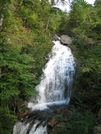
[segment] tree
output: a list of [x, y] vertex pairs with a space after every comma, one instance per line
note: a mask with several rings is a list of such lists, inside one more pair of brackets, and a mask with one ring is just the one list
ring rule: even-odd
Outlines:
[[35, 68], [34, 59], [31, 53], [30, 55], [26, 49], [26, 47], [32, 45], [32, 35], [31, 30], [24, 27], [23, 27], [21, 19], [15, 16], [15, 11], [12, 11], [12, 8], [10, 8], [11, 3], [7, 3], [3, 5], [2, 4], [1, 16], [3, 16], [3, 23], [0, 30], [0, 108], [0, 121], [1, 119], [0, 128], [0, 133], [3, 134], [9, 134], [11, 133], [14, 122], [17, 121], [17, 118], [26, 111], [26, 107], [24, 104], [24, 102], [29, 100], [29, 96], [30, 97], [36, 93], [34, 89], [35, 82], [36, 78], [32, 71]]
[[48, 3], [49, 2], [44, 0], [40, 1], [34, 0], [6, 0], [0, 2], [0, 15], [1, 19], [3, 16], [3, 21], [2, 25], [0, 29], [0, 86], [1, 84], [0, 91], [0, 121], [1, 119], [0, 128], [0, 134], [10, 134], [14, 123], [17, 119], [21, 119], [22, 115], [26, 113], [27, 110], [28, 112], [27, 106], [23, 104], [28, 101], [30, 97], [36, 95], [35, 87], [38, 82], [38, 79], [42, 72], [42, 68], [46, 62], [44, 58], [50, 50], [52, 46], [52, 37], [59, 29], [61, 22], [60, 22], [62, 14], [55, 9], [50, 7], [52, 6]]
[[94, 5], [96, 7], [101, 7], [101, 1], [99, 0], [95, 0]]
[[70, 14], [70, 18], [69, 23], [71, 35], [74, 37], [73, 44], [76, 51], [74, 53], [76, 57], [78, 60], [79, 64], [78, 68], [79, 76], [76, 87], [77, 90], [75, 98], [82, 101], [83, 104], [86, 104], [87, 107], [92, 109], [92, 111], [96, 111], [97, 112], [100, 107], [101, 95], [100, 87], [101, 85], [101, 58], [100, 60], [101, 43], [100, 38], [101, 40], [101, 33], [100, 35], [101, 30], [100, 26], [101, 18], [100, 14], [101, 8], [97, 7], [94, 7], [88, 4], [81, 0], [74, 0], [72, 4], [73, 4], [72, 7]]
[[[29, 54], [26, 53], [26, 51], [23, 51], [19, 52], [10, 47], [10, 46], [6, 41], [4, 38], [0, 38], [0, 108], [1, 106], [0, 113], [0, 118], [1, 122], [0, 127], [0, 132], [1, 134], [5, 134], [7, 133], [9, 134], [12, 128], [12, 126], [14, 122], [17, 117], [15, 116], [19, 116], [24, 113], [26, 109], [25, 106], [23, 107], [24, 102], [29, 100], [29, 98], [30, 96], [35, 94], [34, 88], [35, 82], [35, 76], [31, 71], [33, 68], [34, 70], [34, 62], [33, 57]], [[7, 123], [9, 124], [6, 124]]]

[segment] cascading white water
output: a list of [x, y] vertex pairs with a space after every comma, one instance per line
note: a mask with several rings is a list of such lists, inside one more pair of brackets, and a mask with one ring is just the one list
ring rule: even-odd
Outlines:
[[39, 97], [38, 95], [36, 99], [33, 98], [29, 104], [28, 105], [29, 108], [36, 109], [42, 109], [46, 108], [47, 105], [58, 104], [68, 103], [70, 99], [71, 89], [73, 80], [75, 64], [73, 56], [69, 47], [65, 46], [60, 43], [60, 41], [54, 41], [55, 44], [52, 49], [52, 52], [48, 55], [49, 59], [48, 63], [46, 65], [44, 71], [43, 69], [43, 73], [40, 84], [37, 87], [36, 85], [36, 89], [39, 93]]
[[[39, 94], [36, 98], [31, 99], [31, 100], [28, 105], [29, 108], [32, 108], [33, 112], [35, 110], [41, 110], [49, 108], [47, 107], [53, 105], [57, 105], [68, 104], [70, 99], [72, 85], [73, 81], [73, 77], [75, 72], [75, 62], [72, 54], [70, 48], [61, 44], [60, 41], [53, 41], [54, 45], [51, 52], [48, 56], [48, 61], [44, 69], [43, 70], [43, 75], [42, 75], [40, 84], [36, 86], [36, 90], [40, 93]], [[40, 125], [36, 125], [41, 123], [39, 122], [41, 121], [35, 120], [32, 126], [31, 125], [30, 133], [28, 129], [30, 125], [34, 121], [31, 119], [27, 119], [25, 119], [30, 121], [28, 121], [18, 122], [14, 127], [14, 129], [13, 134], [47, 134], [47, 129], [46, 125], [43, 125], [42, 124], [44, 124], [44, 120]], [[37, 128], [35, 127], [38, 126]]]
[[31, 129], [30, 130], [29, 132], [28, 130], [31, 122], [26, 124], [24, 123], [19, 122], [15, 124], [13, 131], [13, 134], [47, 134], [47, 125], [43, 126], [44, 123], [43, 121], [43, 124], [39, 125], [38, 128], [36, 128], [38, 124], [39, 123], [41, 122], [37, 120], [36, 120]]

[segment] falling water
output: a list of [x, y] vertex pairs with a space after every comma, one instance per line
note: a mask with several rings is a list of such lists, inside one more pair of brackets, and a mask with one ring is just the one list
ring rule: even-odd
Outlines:
[[60, 43], [60, 41], [54, 41], [55, 45], [53, 46], [52, 51], [48, 56], [49, 60], [45, 67], [45, 70], [44, 68], [43, 73], [40, 84], [37, 87], [36, 85], [36, 89], [39, 93], [39, 97], [38, 95], [37, 98], [31, 100], [31, 101], [28, 106], [30, 108], [35, 109], [39, 108], [41, 109], [46, 108], [47, 105], [56, 104], [68, 103], [70, 99], [71, 89], [73, 80], [74, 70], [74, 64], [75, 64], [73, 56], [69, 47], [65, 46]]
[[[32, 111], [48, 109], [50, 106], [55, 105], [59, 105], [68, 104], [70, 100], [72, 86], [74, 73], [75, 73], [75, 62], [72, 54], [70, 48], [61, 44], [60, 41], [53, 41], [54, 45], [51, 52], [48, 56], [48, 61], [44, 69], [43, 70], [43, 75], [42, 75], [40, 84], [36, 86], [36, 90], [37, 90], [39, 94], [36, 98], [32, 98], [28, 105], [29, 108], [32, 108]], [[13, 134], [47, 134], [47, 129], [46, 122], [44, 119], [42, 122], [36, 119], [36, 117], [35, 117], [29, 116], [31, 117], [27, 117], [23, 120], [22, 121], [15, 124]]]

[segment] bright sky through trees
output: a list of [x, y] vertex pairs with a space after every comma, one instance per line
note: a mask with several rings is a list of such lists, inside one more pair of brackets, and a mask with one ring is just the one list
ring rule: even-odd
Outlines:
[[[55, 7], [59, 8], [64, 11], [68, 11], [66, 12], [70, 11], [69, 3], [68, 0], [67, 0], [67, 4], [63, 6], [60, 1], [53, 7]], [[90, 4], [94, 4], [95, 0], [85, 0], [86, 2]]]
[[89, 4], [94, 4], [95, 0], [86, 0], [86, 2], [91, 3]]

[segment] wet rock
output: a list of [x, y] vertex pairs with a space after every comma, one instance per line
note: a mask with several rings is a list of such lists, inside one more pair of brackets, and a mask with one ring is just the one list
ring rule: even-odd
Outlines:
[[20, 133], [21, 129], [20, 125], [21, 127], [22, 125], [22, 123], [21, 122], [17, 122], [16, 124], [15, 122], [15, 125], [13, 129], [13, 134], [16, 134], [17, 132]]
[[[39, 110], [35, 110], [37, 111], [33, 111], [25, 118], [26, 122], [30, 122], [37, 119], [38, 120], [42, 121], [46, 121], [53, 117], [54, 115], [55, 114], [49, 111], [50, 110], [45, 110], [41, 111]], [[24, 120], [23, 121], [24, 123]]]
[[48, 119], [53, 117], [54, 113], [52, 113], [48, 110], [43, 110], [45, 111], [36, 110], [38, 111], [34, 111], [34, 115], [35, 115], [41, 119], [47, 120]]

